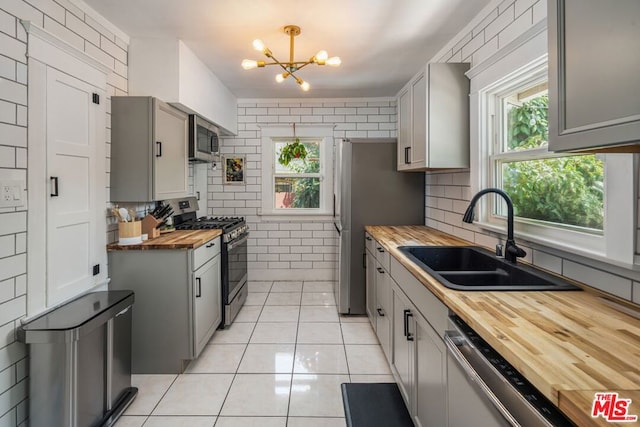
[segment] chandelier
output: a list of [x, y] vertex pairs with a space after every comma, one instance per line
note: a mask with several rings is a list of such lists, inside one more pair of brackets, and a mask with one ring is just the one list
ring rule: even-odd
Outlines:
[[274, 77], [279, 84], [289, 77], [292, 77], [300, 86], [304, 91], [308, 91], [310, 87], [309, 83], [298, 77], [295, 73], [304, 67], [310, 64], [338, 66], [342, 63], [340, 57], [333, 57], [329, 58], [327, 51], [321, 50], [318, 52], [307, 61], [294, 61], [294, 38], [301, 33], [300, 27], [293, 25], [288, 25], [284, 27], [284, 33], [290, 36], [290, 54], [288, 62], [282, 62], [275, 58], [271, 50], [267, 48], [261, 40], [257, 39], [253, 41], [253, 47], [264, 54], [268, 58], [274, 62], [269, 62], [244, 59], [241, 66], [246, 70], [253, 69], [258, 67], [262, 68], [268, 65], [277, 65], [281, 67], [283, 71]]

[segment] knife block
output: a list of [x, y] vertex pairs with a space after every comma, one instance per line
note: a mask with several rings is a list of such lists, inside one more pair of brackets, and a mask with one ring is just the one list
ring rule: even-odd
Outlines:
[[161, 232], [156, 227], [162, 223], [158, 220], [152, 215], [148, 214], [142, 219], [142, 233], [147, 234], [149, 239], [158, 238]]

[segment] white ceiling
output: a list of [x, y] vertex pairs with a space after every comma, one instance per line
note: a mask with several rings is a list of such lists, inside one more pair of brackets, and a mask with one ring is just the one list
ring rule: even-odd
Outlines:
[[[392, 96], [491, 0], [84, 0], [87, 4], [133, 38], [140, 37], [177, 38], [183, 40], [235, 95], [241, 98], [283, 97], [365, 97]], [[299, 71], [299, 76], [310, 83], [312, 89], [305, 94], [291, 78], [279, 85], [274, 79], [278, 69], [268, 67], [245, 71], [240, 66], [242, 59], [267, 59], [252, 48], [252, 40], [261, 38], [279, 60], [287, 60], [289, 55], [289, 39], [282, 29], [288, 23], [301, 26], [301, 34], [295, 38], [295, 60], [306, 60], [322, 49], [327, 50], [330, 56], [341, 56], [342, 64], [339, 68], [311, 65]]]

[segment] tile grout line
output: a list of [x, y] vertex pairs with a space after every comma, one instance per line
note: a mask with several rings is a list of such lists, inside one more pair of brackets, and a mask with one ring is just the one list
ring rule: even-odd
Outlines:
[[296, 328], [296, 335], [294, 345], [293, 358], [292, 363], [291, 374], [291, 378], [289, 390], [289, 396], [287, 404], [287, 411], [285, 419], [285, 426], [289, 426], [289, 421], [291, 405], [291, 401], [292, 397], [294, 376], [295, 370], [296, 356], [298, 345], [298, 338], [300, 325], [300, 321], [302, 306], [302, 294], [304, 290], [304, 280], [302, 283], [301, 294], [299, 304], [298, 316]]
[[[218, 424], [219, 420], [222, 415], [222, 411], [227, 400], [229, 396], [230, 391], [239, 373], [239, 369], [243, 359], [247, 351], [249, 343], [257, 325], [260, 317], [264, 308], [264, 303], [261, 307], [260, 312], [252, 330], [247, 340], [244, 350], [236, 367], [235, 372], [227, 390], [225, 397], [222, 402], [214, 423], [214, 426]], [[273, 281], [271, 285], [273, 287]], [[247, 284], [248, 287], [248, 281]]]

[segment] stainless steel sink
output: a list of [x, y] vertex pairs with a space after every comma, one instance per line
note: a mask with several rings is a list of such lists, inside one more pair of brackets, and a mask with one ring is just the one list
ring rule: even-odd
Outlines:
[[446, 287], [457, 290], [498, 291], [567, 290], [580, 290], [580, 288], [558, 277], [529, 266], [509, 262], [482, 248], [470, 246], [405, 246], [398, 249], [424, 270], [437, 279]]

